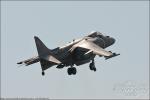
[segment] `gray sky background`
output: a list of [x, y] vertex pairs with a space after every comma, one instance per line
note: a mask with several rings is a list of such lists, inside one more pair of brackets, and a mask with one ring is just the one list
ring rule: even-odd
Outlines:
[[[65, 1], [1, 1], [1, 27], [2, 31], [1, 36], [1, 65], [2, 73], [1, 71], [2, 79], [2, 97], [47, 97], [52, 99], [57, 98], [57, 99], [62, 98], [72, 98], [76, 99], [81, 98], [96, 98], [94, 99], [103, 98], [148, 98], [148, 90], [144, 94], [142, 90], [135, 90], [136, 95], [126, 95], [126, 93], [131, 93], [131, 91], [119, 91], [123, 87], [127, 88], [130, 84], [135, 84], [137, 89], [141, 86], [138, 84], [144, 84], [144, 88], [148, 89], [149, 69], [149, 5], [148, 1], [121, 1], [123, 2], [115, 1], [71, 1], [73, 2]], [[50, 49], [54, 48], [58, 46], [62, 46], [71, 41], [78, 38], [82, 37], [90, 32], [95, 30], [95, 31], [99, 31], [116, 39], [116, 43], [112, 46], [106, 49], [122, 54], [121, 55], [108, 60], [104, 60], [104, 58], [96, 57], [95, 61], [96, 61], [97, 72], [92, 72], [89, 68], [89, 63], [81, 66], [77, 66], [77, 75], [73, 76], [67, 76], [67, 68], [60, 70], [55, 68], [55, 66], [45, 71], [46, 75], [43, 77], [41, 74], [41, 69], [39, 63], [30, 66], [20, 67], [15, 63], [19, 61], [24, 60], [37, 54], [35, 43], [33, 38], [36, 34]], [[114, 90], [115, 86], [117, 86], [119, 90]], [[123, 86], [119, 84], [124, 84], [129, 85], [127, 86]]]

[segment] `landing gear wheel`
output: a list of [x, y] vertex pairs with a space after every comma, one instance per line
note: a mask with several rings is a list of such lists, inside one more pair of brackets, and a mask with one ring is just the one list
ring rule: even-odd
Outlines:
[[68, 71], [68, 75], [73, 75], [71, 74], [75, 75], [76, 73], [77, 72], [75, 67], [70, 67], [72, 68], [68, 68], [67, 73]]
[[90, 70], [96, 71], [96, 69], [95, 64], [93, 59], [89, 66], [90, 68]]
[[96, 71], [96, 69], [95, 64], [94, 66], [91, 62], [90, 65], [90, 70]]
[[91, 71], [92, 69], [93, 71], [93, 66], [91, 62], [89, 66]]
[[46, 75], [45, 74], [44, 70], [43, 72], [42, 70], [42, 76]]
[[69, 67], [67, 71], [69, 76], [70, 75], [72, 74], [72, 69], [70, 68]]
[[94, 71], [96, 71], [96, 68], [93, 68]]
[[72, 70], [72, 74], [75, 75], [76, 73], [77, 72], [75, 67], [73, 67]]

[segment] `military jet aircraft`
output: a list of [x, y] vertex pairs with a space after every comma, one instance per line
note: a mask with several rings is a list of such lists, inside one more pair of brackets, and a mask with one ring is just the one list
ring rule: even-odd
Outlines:
[[49, 68], [55, 65], [57, 65], [58, 66], [56, 68], [60, 69], [65, 67], [69, 67], [67, 71], [68, 73], [68, 75], [75, 75], [77, 72], [76, 67], [75, 69], [74, 65], [78, 66], [83, 64], [91, 62], [89, 65], [90, 70], [96, 71], [96, 69], [94, 61], [95, 56], [97, 55], [106, 59], [108, 59], [119, 55], [121, 54], [112, 53], [111, 51], [107, 51], [104, 49], [115, 43], [115, 39], [109, 36], [106, 36], [99, 32], [95, 31], [93, 32], [92, 32], [88, 35], [80, 39], [74, 40], [68, 44], [62, 47], [58, 47], [54, 49], [50, 49], [46, 47], [42, 41], [36, 36], [34, 36], [35, 41], [38, 53], [38, 56], [33, 57], [29, 59], [16, 63], [19, 64], [24, 64], [27, 66], [35, 63], [40, 62], [42, 71], [42, 75], [45, 75], [44, 71]]

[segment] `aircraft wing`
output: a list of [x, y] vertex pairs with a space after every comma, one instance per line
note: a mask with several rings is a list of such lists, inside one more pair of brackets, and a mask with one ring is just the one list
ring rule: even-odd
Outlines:
[[76, 44], [73, 48], [74, 49], [78, 47], [85, 48], [85, 49], [89, 49], [90, 52], [91, 50], [94, 54], [107, 57], [107, 56], [111, 56], [114, 54], [110, 52], [105, 50], [99, 46], [92, 42], [87, 40], [82, 40], [82, 41]]

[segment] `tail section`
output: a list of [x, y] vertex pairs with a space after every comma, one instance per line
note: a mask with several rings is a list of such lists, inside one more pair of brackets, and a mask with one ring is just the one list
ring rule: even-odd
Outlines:
[[38, 37], [34, 36], [35, 41], [38, 53], [39, 57], [44, 60], [48, 61], [58, 64], [62, 63], [55, 57], [55, 54], [54, 56], [50, 49], [47, 48], [44, 44]]
[[36, 56], [31, 58], [30, 58], [26, 60], [18, 62], [17, 64], [24, 65], [28, 66], [29, 65], [39, 62], [40, 60], [38, 56]]
[[16, 63], [21, 65], [24, 64], [27, 66], [35, 63], [40, 62], [42, 70], [42, 75], [44, 75], [44, 70], [45, 70], [53, 66], [53, 65], [57, 65], [63, 63], [57, 59], [51, 50], [47, 48], [41, 40], [36, 36], [34, 36], [35, 41], [38, 53], [38, 56], [33, 57], [29, 59]]
[[50, 54], [50, 49], [47, 48], [44, 44], [38, 37], [34, 36], [35, 41], [37, 49], [39, 56], [45, 55], [46, 53], [46, 55], [49, 54]]

